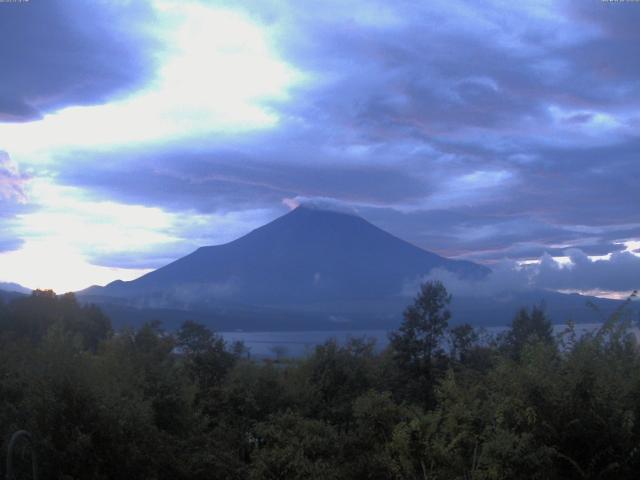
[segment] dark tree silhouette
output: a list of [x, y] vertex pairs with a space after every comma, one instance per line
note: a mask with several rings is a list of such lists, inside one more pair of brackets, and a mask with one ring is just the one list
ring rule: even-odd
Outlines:
[[514, 318], [510, 329], [507, 333], [505, 339], [506, 348], [515, 359], [519, 357], [525, 345], [540, 342], [548, 344], [553, 343], [553, 332], [551, 323], [546, 316], [542, 307], [534, 306], [530, 312], [525, 308], [521, 309]]
[[429, 401], [433, 383], [433, 368], [434, 359], [442, 354], [441, 342], [451, 316], [447, 307], [451, 301], [451, 297], [442, 283], [438, 281], [431, 281], [421, 285], [420, 290], [413, 303], [404, 311], [404, 319], [399, 330], [390, 334], [390, 341], [394, 358], [399, 368], [401, 381], [407, 386], [409, 397], [419, 398]]

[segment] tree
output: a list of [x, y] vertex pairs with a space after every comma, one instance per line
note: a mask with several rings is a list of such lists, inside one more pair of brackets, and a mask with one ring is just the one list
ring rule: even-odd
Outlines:
[[339, 436], [332, 426], [319, 420], [305, 418], [296, 413], [287, 412], [282, 414], [273, 416], [269, 421], [258, 424], [256, 428], [256, 441], [257, 447], [252, 457], [249, 479], [270, 480], [288, 479], [295, 480], [327, 480], [345, 478], [340, 474], [339, 467], [343, 462], [340, 457], [341, 449]]
[[401, 379], [407, 386], [412, 397], [425, 400], [431, 397], [434, 357], [442, 355], [441, 343], [451, 315], [447, 307], [451, 300], [451, 296], [440, 281], [430, 281], [421, 285], [420, 290], [413, 303], [405, 310], [403, 322], [399, 330], [390, 334], [390, 345], [393, 351], [393, 357], [400, 370]]
[[505, 346], [513, 358], [519, 358], [522, 351], [525, 345], [540, 342], [547, 344], [551, 344], [554, 342], [551, 322], [547, 318], [542, 307], [534, 306], [530, 312], [524, 308], [517, 313], [512, 322], [511, 328], [507, 333], [505, 337]]
[[305, 410], [311, 414], [335, 425], [348, 425], [352, 416], [352, 404], [355, 398], [367, 391], [374, 384], [373, 372], [374, 342], [366, 339], [351, 338], [345, 345], [340, 345], [336, 339], [331, 339], [316, 347], [315, 352], [303, 364], [307, 378], [304, 394], [309, 395], [305, 404]]
[[450, 357], [458, 362], [465, 363], [470, 351], [476, 344], [478, 340], [478, 334], [471, 325], [465, 323], [452, 328], [449, 333], [450, 349]]
[[223, 381], [238, 359], [237, 355], [227, 350], [227, 346], [222, 336], [215, 334], [203, 325], [192, 321], [185, 321], [177, 332], [176, 339], [176, 345], [184, 354], [183, 358], [186, 369], [199, 388], [198, 399], [208, 401], [213, 400], [212, 393], [220, 387]]

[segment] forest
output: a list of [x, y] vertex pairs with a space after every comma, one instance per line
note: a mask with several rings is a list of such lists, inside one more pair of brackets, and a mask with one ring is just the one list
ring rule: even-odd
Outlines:
[[468, 325], [456, 325], [447, 308], [451, 298], [441, 282], [424, 283], [398, 329], [390, 334], [388, 347], [381, 349], [364, 337], [345, 342], [328, 341], [303, 358], [255, 359], [243, 344], [227, 344], [222, 337], [200, 324], [187, 320], [176, 332], [166, 332], [158, 322], [116, 331], [98, 307], [80, 304], [72, 294], [56, 295], [50, 291], [38, 291], [0, 303], [0, 424], [3, 470], [10, 434], [23, 428], [32, 434], [33, 447], [23, 442], [14, 453], [15, 478], [30, 478], [30, 447], [37, 455], [39, 479], [274, 479], [631, 479], [640, 473], [640, 353], [633, 330], [635, 321], [621, 308], [595, 331], [578, 336], [572, 323], [560, 334], [554, 334], [542, 306], [529, 306], [515, 313], [511, 327], [501, 335], [490, 337]]

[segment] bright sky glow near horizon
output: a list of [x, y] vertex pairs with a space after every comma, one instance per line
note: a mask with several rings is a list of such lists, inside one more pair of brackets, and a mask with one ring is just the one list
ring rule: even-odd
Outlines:
[[0, 26], [14, 41], [0, 43], [0, 53], [6, 61], [0, 92], [0, 282], [17, 282], [31, 288], [52, 288], [59, 292], [134, 278], [203, 246], [227, 242], [287, 212], [290, 206], [304, 201], [353, 209], [378, 226], [427, 250], [491, 265], [509, 259], [521, 264], [538, 263], [541, 287], [619, 296], [640, 286], [640, 59], [630, 46], [639, 42], [640, 3], [524, 1], [508, 6], [494, 0], [425, 3], [364, 1], [340, 2], [173, 0], [108, 1], [53, 0], [0, 4]]

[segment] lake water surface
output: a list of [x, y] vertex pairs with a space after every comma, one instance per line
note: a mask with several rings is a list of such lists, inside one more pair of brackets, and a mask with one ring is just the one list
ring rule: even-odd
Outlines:
[[[376, 348], [382, 349], [388, 345], [388, 330], [357, 330], [355, 331], [291, 331], [269, 332], [220, 332], [227, 342], [242, 341], [249, 350], [252, 357], [274, 357], [278, 355], [292, 357], [299, 357], [313, 352], [314, 347], [331, 339], [335, 339], [343, 345], [349, 338], [360, 338], [364, 337], [376, 340]], [[578, 335], [595, 330], [603, 324], [597, 323], [577, 324], [575, 328]], [[504, 331], [509, 327], [489, 327], [478, 330], [486, 335], [496, 335]], [[566, 330], [567, 325], [559, 324], [554, 326], [554, 333], [559, 334]]]

